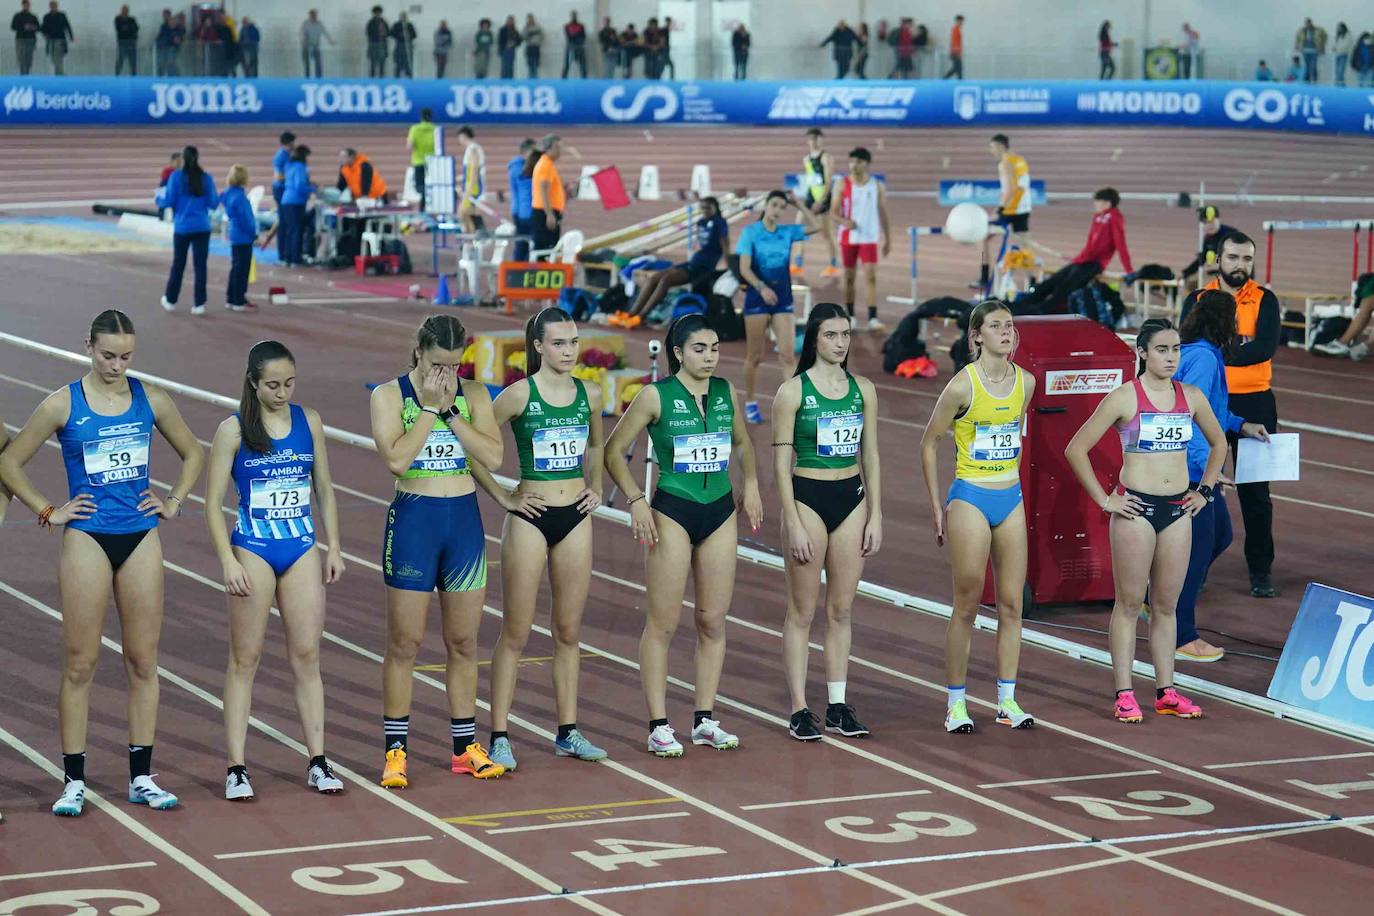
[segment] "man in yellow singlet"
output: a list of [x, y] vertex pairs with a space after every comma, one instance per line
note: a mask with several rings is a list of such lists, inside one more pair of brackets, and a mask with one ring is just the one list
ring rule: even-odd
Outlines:
[[[1029, 217], [1032, 206], [1031, 183], [1028, 164], [1024, 157], [1012, 151], [1007, 135], [999, 133], [990, 138], [989, 150], [998, 161], [998, 174], [1000, 189], [999, 206], [990, 214], [992, 227], [1005, 227], [1009, 230], [1008, 251], [1012, 243], [1018, 242], [1024, 247], [1030, 246]], [[981, 269], [980, 286], [988, 286], [990, 265], [1001, 245], [1000, 233], [990, 233], [985, 243], [987, 253]]]

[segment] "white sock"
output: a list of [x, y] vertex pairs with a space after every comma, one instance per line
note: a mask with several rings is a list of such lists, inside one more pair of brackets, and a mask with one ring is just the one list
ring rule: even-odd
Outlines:
[[965, 702], [966, 692], [964, 684], [957, 686], [947, 686], [948, 694], [947, 709], [951, 709], [958, 703]]
[[845, 701], [846, 689], [846, 681], [839, 681], [837, 682], [827, 682], [828, 702], [830, 705], [843, 704]]
[[1009, 700], [1014, 700], [1015, 681], [998, 679], [997, 684], [998, 701], [999, 705]]
[[746, 409], [753, 408], [757, 409], [758, 405], [758, 401], [747, 401], [745, 405]]

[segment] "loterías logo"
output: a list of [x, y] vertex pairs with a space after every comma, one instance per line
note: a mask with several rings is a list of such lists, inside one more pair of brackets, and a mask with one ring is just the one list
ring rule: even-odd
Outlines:
[[301, 87], [303, 98], [296, 106], [296, 113], [303, 118], [310, 118], [320, 114], [403, 114], [412, 110], [412, 104], [402, 84], [320, 84], [306, 82]]
[[256, 89], [251, 83], [203, 82], [186, 82], [182, 83], [152, 83], [154, 98], [147, 106], [148, 115], [154, 119], [161, 119], [171, 115], [194, 114], [250, 114], [260, 112], [264, 106]]
[[468, 115], [557, 115], [563, 110], [555, 88], [547, 85], [465, 85], [455, 84], [451, 86], [452, 99], [445, 107], [445, 113], [452, 118], [462, 118]]
[[14, 111], [27, 111], [33, 109], [35, 102], [35, 93], [33, 87], [15, 86], [5, 94], [3, 103], [6, 115]]
[[604, 92], [601, 99], [601, 111], [609, 120], [623, 122], [636, 121], [650, 104], [657, 102], [652, 114], [652, 120], [659, 122], [670, 120], [678, 111], [679, 103], [677, 94], [671, 87], [663, 85], [651, 85], [640, 88], [627, 106], [620, 104], [627, 91], [624, 86], [613, 86]]

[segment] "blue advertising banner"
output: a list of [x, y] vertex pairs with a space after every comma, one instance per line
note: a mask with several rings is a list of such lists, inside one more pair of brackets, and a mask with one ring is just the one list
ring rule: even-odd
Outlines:
[[1374, 606], [1374, 599], [1315, 584], [1309, 585], [1286, 642], [1268, 692], [1270, 698], [1351, 724], [1374, 727]]
[[[1000, 183], [996, 180], [953, 179], [955, 180], [940, 180], [938, 190], [938, 201], [941, 206], [951, 206], [969, 202], [982, 206], [997, 206], [1001, 199]], [[1032, 179], [1030, 189], [1031, 201], [1034, 206], [1044, 206], [1047, 201], [1045, 183], [1041, 180]]]
[[1269, 83], [1179, 82], [1165, 87], [1156, 82], [1041, 81], [1002, 82], [670, 82], [583, 80], [513, 81], [261, 80], [71, 77], [0, 77], [0, 128], [13, 125], [215, 123], [390, 123], [416, 121], [420, 108], [431, 107], [439, 120], [486, 124], [512, 123], [562, 125], [656, 124], [970, 126], [1138, 126], [1228, 128], [1374, 134], [1374, 94], [1367, 89]]

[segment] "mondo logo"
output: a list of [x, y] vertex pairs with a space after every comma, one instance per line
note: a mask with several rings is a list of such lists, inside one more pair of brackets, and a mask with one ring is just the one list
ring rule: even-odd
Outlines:
[[1322, 99], [1310, 94], [1301, 92], [1290, 93], [1277, 89], [1265, 89], [1257, 92], [1246, 88], [1236, 88], [1227, 93], [1223, 102], [1224, 113], [1230, 120], [1243, 123], [1255, 119], [1268, 124], [1278, 124], [1289, 118], [1299, 118], [1311, 125], [1325, 125]]
[[445, 107], [445, 113], [452, 118], [462, 118], [469, 115], [557, 115], [563, 110], [554, 87], [544, 85], [532, 86], [478, 85], [472, 86], [452, 85], [452, 100]]
[[601, 111], [609, 120], [622, 122], [637, 120], [648, 106], [656, 101], [657, 105], [652, 112], [652, 120], [660, 122], [669, 120], [677, 113], [679, 106], [678, 95], [668, 86], [655, 85], [640, 88], [628, 104], [622, 106], [621, 102], [627, 92], [624, 86], [615, 86], [605, 91], [601, 98]]
[[154, 98], [147, 107], [148, 115], [155, 120], [171, 115], [192, 114], [249, 114], [261, 112], [263, 104], [255, 87], [247, 83], [208, 83], [193, 82], [189, 83], [152, 83]]
[[296, 113], [302, 118], [310, 118], [320, 114], [403, 114], [412, 110], [412, 104], [403, 86], [395, 84], [382, 85], [370, 84], [332, 84], [304, 83], [301, 87], [303, 98], [296, 106]]

